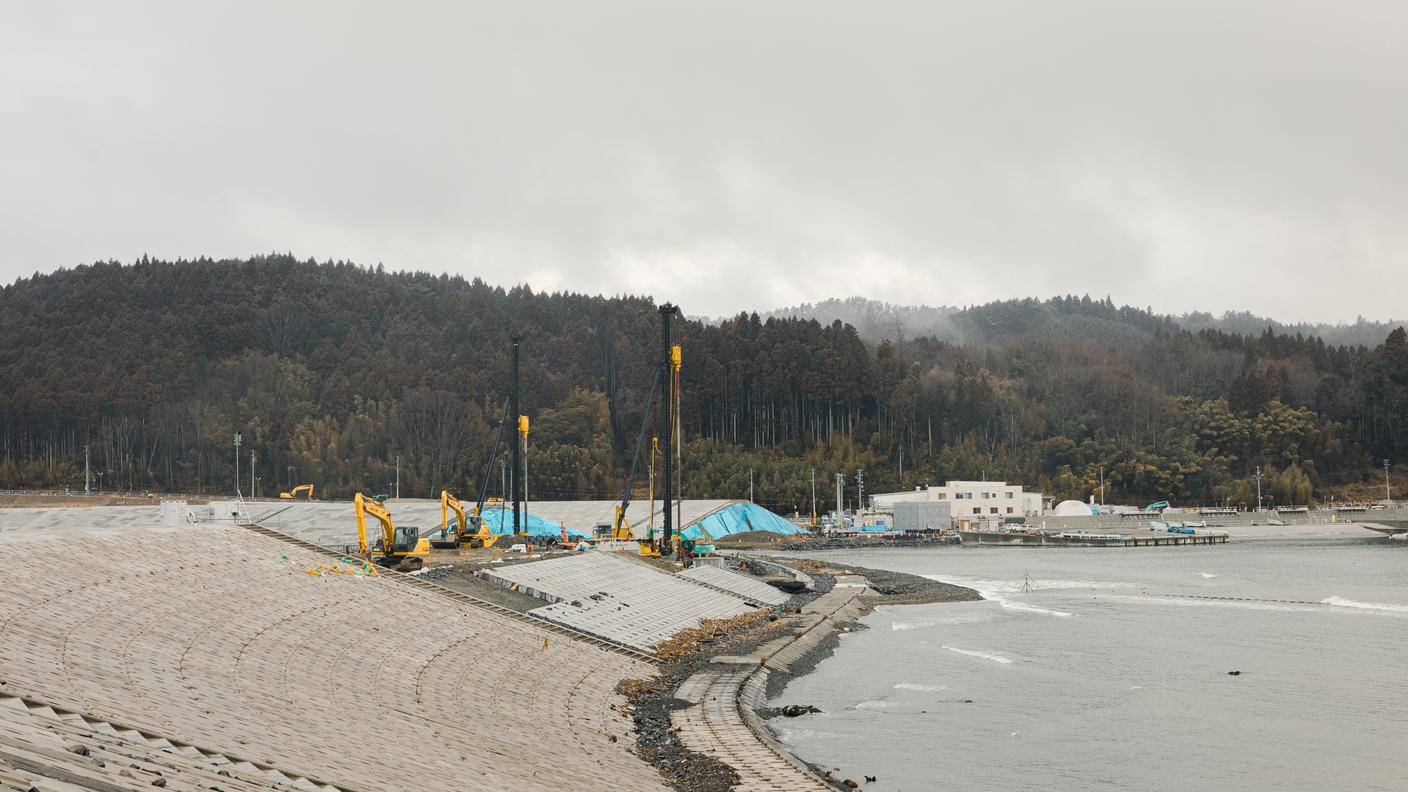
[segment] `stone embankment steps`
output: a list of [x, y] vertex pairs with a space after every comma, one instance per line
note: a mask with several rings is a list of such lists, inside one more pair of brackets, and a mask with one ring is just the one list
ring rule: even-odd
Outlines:
[[[378, 568], [379, 574], [452, 599], [463, 604], [482, 609], [503, 617], [532, 624], [541, 629], [643, 662], [655, 663], [659, 660], [653, 654], [636, 648], [613, 642], [592, 634], [501, 606], [497, 604], [422, 579], [417, 576], [388, 569]], [[345, 555], [333, 549], [321, 546], [257, 524], [243, 523], [242, 527], [255, 532], [331, 558], [341, 558]]]
[[[169, 790], [222, 790], [241, 792], [267, 789], [271, 786], [317, 792], [354, 792], [350, 787], [335, 785], [289, 771], [264, 766], [245, 757], [168, 739], [150, 732], [66, 710], [31, 696], [9, 696], [0, 689], [0, 789], [45, 790], [60, 789], [56, 781], [68, 785], [61, 788], [99, 791], [150, 788], [159, 783]], [[133, 746], [145, 747], [142, 757], [133, 757]]]
[[695, 566], [677, 573], [675, 576], [717, 591], [740, 597], [757, 604], [776, 606], [785, 604], [792, 596], [756, 578], [718, 567], [702, 566]]
[[[329, 555], [226, 524], [171, 531], [141, 526], [121, 532], [69, 532], [61, 543], [42, 536], [0, 538], [0, 662], [1, 698], [46, 702], [23, 719], [0, 720], [0, 749], [20, 758], [0, 770], [20, 779], [44, 762], [23, 756], [55, 738], [68, 713], [81, 713], [85, 733], [121, 741], [114, 749], [143, 767], [167, 764], [168, 789], [209, 789], [206, 773], [235, 772], [255, 789], [336, 787], [361, 791], [491, 789], [560, 791], [565, 779], [581, 790], [660, 790], [659, 773], [629, 752], [631, 725], [615, 687], [620, 679], [647, 676], [654, 666], [586, 641], [561, 639], [541, 624], [470, 606], [398, 579], [304, 574]], [[89, 788], [150, 788], [128, 781], [105, 787], [95, 782]], [[194, 766], [174, 765], [184, 755]]]
[[741, 780], [735, 789], [741, 792], [794, 792], [798, 790], [828, 790], [832, 789], [784, 751], [767, 745], [745, 719], [744, 707], [749, 715], [758, 702], [758, 688], [751, 679], [766, 680], [755, 668], [744, 666], [717, 672], [701, 672], [690, 679], [701, 679], [688, 690], [682, 686], [679, 694], [693, 696], [694, 706], [676, 711], [672, 722], [679, 727], [680, 742], [690, 750], [712, 756], [734, 768]]
[[646, 651], [684, 629], [696, 627], [705, 619], [725, 619], [749, 613], [754, 607], [744, 598], [699, 584], [609, 552], [596, 551], [482, 570], [479, 577], [542, 598], [551, 604], [529, 611], [533, 615]]
[[745, 792], [791, 792], [795, 790], [831, 790], [836, 789], [778, 743], [754, 710], [762, 704], [769, 670], [787, 671], [792, 663], [817, 646], [831, 632], [835, 623], [854, 619], [860, 611], [859, 597], [867, 590], [862, 576], [840, 575], [835, 588], [807, 605], [799, 615], [789, 617], [790, 634], [765, 644], [748, 655], [716, 657], [709, 666], [683, 682], [675, 695], [693, 705], [673, 712], [672, 723], [679, 728], [680, 742], [691, 750], [711, 755], [734, 768], [741, 778], [736, 789]]

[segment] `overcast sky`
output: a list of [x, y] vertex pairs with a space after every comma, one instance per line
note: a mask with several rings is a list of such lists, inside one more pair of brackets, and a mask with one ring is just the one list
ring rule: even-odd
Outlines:
[[491, 282], [600, 293], [647, 293], [710, 316], [856, 294], [909, 304], [960, 305], [1007, 297], [1087, 293], [1165, 311], [1245, 309], [1286, 320], [1390, 319], [1408, 314], [1408, 2], [1038, 2], [675, 2], [321, 3], [235, 3], [4, 3], [0, 8], [0, 281], [101, 259], [232, 257], [272, 251], [482, 277]]

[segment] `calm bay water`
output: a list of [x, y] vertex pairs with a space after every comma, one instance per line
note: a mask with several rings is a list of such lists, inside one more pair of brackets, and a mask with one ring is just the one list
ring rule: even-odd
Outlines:
[[1211, 547], [1141, 548], [972, 548], [816, 553], [809, 556], [926, 576], [973, 587], [989, 598], [985, 602], [881, 607], [863, 620], [869, 629], [843, 636], [837, 652], [813, 673], [791, 682], [772, 703], [813, 703], [823, 714], [771, 721], [783, 742], [805, 759], [860, 781], [865, 774], [879, 777], [867, 790], [1408, 790], [1408, 543], [1368, 538], [1361, 540], [1251, 541]]

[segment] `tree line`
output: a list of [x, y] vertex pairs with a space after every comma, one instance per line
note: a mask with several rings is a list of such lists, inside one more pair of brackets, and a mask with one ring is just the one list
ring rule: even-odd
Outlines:
[[[234, 490], [234, 432], [243, 435], [241, 488], [248, 494], [251, 468], [262, 496], [310, 482], [329, 497], [387, 490], [399, 470], [403, 495], [476, 494], [509, 380], [509, 337], [522, 336], [523, 411], [531, 417], [529, 486], [535, 499], [619, 498], [659, 357], [658, 314], [652, 300], [500, 288], [479, 280], [271, 255], [238, 260], [104, 262], [18, 280], [0, 292], [0, 488], [82, 488], [85, 446], [104, 489], [228, 494]], [[688, 497], [746, 498], [751, 474], [756, 500], [783, 512], [810, 510], [813, 474], [822, 508], [833, 500], [833, 474], [844, 473], [853, 498], [855, 470], [863, 468], [867, 492], [899, 490], [953, 478], [1007, 479], [1062, 498], [1087, 498], [1103, 473], [1110, 502], [1253, 503], [1257, 468], [1269, 501], [1300, 504], [1375, 474], [1379, 460], [1408, 458], [1408, 340], [1400, 327], [1376, 346], [1331, 346], [1315, 335], [1185, 330], [1169, 318], [1084, 296], [991, 304], [981, 313], [991, 332], [964, 344], [928, 336], [867, 342], [847, 323], [741, 314], [718, 322], [679, 320], [674, 325], [682, 348], [683, 493]], [[506, 471], [489, 475], [496, 495]]]

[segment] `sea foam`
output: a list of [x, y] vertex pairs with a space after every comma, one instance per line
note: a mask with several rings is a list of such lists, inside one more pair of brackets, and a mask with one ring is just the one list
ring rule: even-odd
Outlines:
[[894, 685], [894, 689], [901, 690], [924, 692], [940, 692], [947, 689], [944, 685], [928, 685], [916, 683], [901, 682]]
[[1013, 660], [999, 655], [975, 650], [970, 650], [944, 645], [943, 648], [956, 653], [988, 660], [1001, 664], [1012, 664]]
[[1321, 603], [1338, 607], [1350, 608], [1391, 613], [1401, 613], [1408, 614], [1408, 605], [1399, 604], [1377, 603], [1360, 602], [1335, 596], [1320, 600]]

